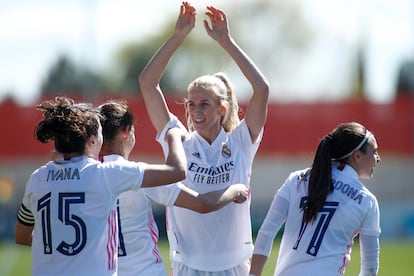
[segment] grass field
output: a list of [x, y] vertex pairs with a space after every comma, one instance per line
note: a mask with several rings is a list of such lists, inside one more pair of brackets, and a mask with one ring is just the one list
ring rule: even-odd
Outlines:
[[[409, 276], [413, 275], [414, 241], [395, 241], [393, 242], [387, 241], [381, 243], [380, 264], [379, 276]], [[31, 263], [30, 254], [30, 248], [16, 245], [12, 243], [0, 243], [0, 276], [21, 276], [30, 275], [30, 267]], [[359, 269], [359, 247], [355, 245], [352, 252], [352, 258], [345, 275], [350, 276], [354, 276], [358, 275]], [[272, 276], [279, 243], [275, 242], [272, 254], [266, 265], [263, 276]], [[168, 244], [164, 239], [158, 244], [167, 266], [169, 265], [168, 260]]]

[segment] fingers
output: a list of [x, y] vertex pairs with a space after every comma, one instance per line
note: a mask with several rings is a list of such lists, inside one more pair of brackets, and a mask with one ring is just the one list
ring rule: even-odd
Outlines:
[[195, 7], [191, 6], [192, 5], [187, 2], [183, 2], [182, 6], [181, 6], [185, 13], [189, 14], [193, 14], [192, 15], [196, 13], [196, 11]]
[[192, 30], [195, 24], [196, 10], [196, 9], [187, 2], [182, 2], [181, 6], [180, 7], [180, 13], [177, 20], [175, 30], [177, 32], [186, 35]]
[[187, 2], [182, 2], [181, 6], [180, 7], [180, 14], [181, 16], [186, 15], [194, 15], [196, 14], [196, 10], [195, 7], [191, 6], [192, 5]]
[[237, 189], [233, 199], [233, 202], [238, 203], [240, 203], [239, 204], [244, 202], [248, 199], [250, 194], [250, 190], [243, 184], [239, 183], [241, 184], [233, 184], [236, 189]]
[[209, 35], [212, 33], [212, 30], [209, 25], [207, 21], [208, 20], [203, 20], [204, 25], [205, 29]]
[[235, 197], [233, 200], [233, 202], [237, 203], [241, 203], [245, 202], [248, 198], [248, 193], [246, 192], [239, 192]]
[[[225, 12], [212, 6], [208, 6], [206, 7], [208, 11], [205, 14], [209, 16], [210, 20], [215, 21], [225, 21], [226, 19], [226, 17]], [[195, 14], [196, 12], [196, 10], [194, 6], [193, 6], [188, 2], [187, 1], [183, 1], [180, 7], [181, 14]]]
[[208, 15], [210, 19], [210, 20], [215, 21], [224, 21], [226, 20], [226, 16], [224, 12], [222, 10], [214, 8], [213, 6], [207, 6], [208, 13], [207, 11], [206, 14], [207, 15]]

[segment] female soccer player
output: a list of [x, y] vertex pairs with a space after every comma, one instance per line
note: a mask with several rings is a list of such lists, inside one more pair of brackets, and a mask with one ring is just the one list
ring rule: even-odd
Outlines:
[[260, 276], [271, 250], [273, 240], [283, 223], [285, 223], [279, 254], [274, 275], [292, 276], [301, 275], [313, 275], [324, 276], [343, 275], [349, 260], [354, 238], [359, 235], [359, 239], [361, 251], [361, 269], [359, 275], [366, 276], [377, 275], [379, 263], [379, 237], [380, 233], [379, 214], [379, 209], [376, 197], [369, 191], [359, 179], [371, 179], [375, 167], [381, 160], [377, 150], [377, 143], [373, 134], [360, 124], [355, 122], [350, 122], [341, 124], [322, 139], [316, 151], [312, 167], [291, 173], [283, 185], [275, 195], [270, 208], [257, 236], [251, 268], [251, 275]]
[[[204, 213], [216, 210], [233, 201], [241, 203], [247, 199], [248, 190], [244, 184], [234, 184], [223, 190], [200, 194], [182, 185], [170, 184], [172, 185], [141, 189], [137, 191], [128, 191], [121, 193], [118, 199], [118, 218], [119, 238], [118, 255], [119, 259], [118, 276], [130, 275], [167, 276], [166, 268], [157, 247], [158, 235], [158, 228], [152, 212], [151, 201], [168, 206], [177, 206]], [[103, 145], [100, 154], [104, 162], [116, 161], [126, 162], [135, 143], [134, 117], [125, 100], [111, 100], [99, 106], [99, 111], [104, 118], [102, 123]]]
[[56, 151], [63, 157], [59, 160], [51, 161], [33, 172], [28, 181], [17, 219], [15, 239], [17, 244], [32, 246], [32, 275], [117, 275], [117, 229], [116, 200], [120, 193], [128, 190], [167, 184], [179, 181], [185, 177], [186, 163], [180, 133], [177, 129], [170, 129], [166, 137], [169, 151], [165, 164], [156, 165], [134, 162], [127, 163], [114, 162], [102, 163], [88, 156], [98, 157], [103, 140], [99, 111], [86, 105], [76, 105], [71, 99], [64, 97], [56, 97], [54, 101], [44, 101], [37, 108], [43, 112], [43, 119], [38, 123], [35, 133], [38, 140], [43, 143], [53, 140]]
[[[234, 183], [243, 183], [249, 188], [253, 161], [261, 140], [266, 117], [269, 89], [267, 81], [260, 71], [236, 43], [229, 33], [226, 15], [223, 11], [209, 6], [206, 13], [211, 22], [204, 20], [206, 33], [219, 44], [237, 64], [243, 74], [251, 84], [253, 92], [243, 119], [239, 121], [237, 101], [232, 86], [224, 73], [199, 77], [188, 86], [188, 97], [185, 103], [188, 131], [176, 116], [170, 113], [159, 84], [163, 73], [170, 59], [194, 27], [196, 11], [189, 3], [183, 2], [174, 32], [153, 57], [141, 73], [139, 79], [141, 90], [151, 121], [157, 131], [157, 140], [163, 145], [164, 153], [168, 152], [163, 140], [166, 132], [170, 127], [179, 126], [185, 131], [185, 139], [183, 143], [187, 159], [187, 178], [181, 183], [200, 193], [222, 189]], [[242, 204], [230, 204], [212, 213], [202, 214], [174, 206], [167, 208], [168, 235], [170, 246], [170, 257], [172, 261], [171, 274], [180, 276], [195, 275], [249, 275], [249, 260], [253, 250], [250, 214], [250, 199]]]

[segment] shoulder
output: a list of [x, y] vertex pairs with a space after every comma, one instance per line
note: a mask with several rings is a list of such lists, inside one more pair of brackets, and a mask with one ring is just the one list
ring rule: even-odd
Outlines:
[[123, 168], [145, 168], [146, 164], [147, 163], [141, 162], [132, 161], [122, 158], [118, 158], [115, 160], [105, 160], [105, 162], [99, 163], [98, 166], [100, 168], [114, 168], [118, 169]]
[[250, 135], [248, 127], [244, 118], [239, 122], [239, 124], [229, 133], [235, 135], [239, 133], [243, 135]]
[[179, 128], [183, 130], [184, 132], [184, 133], [188, 134], [188, 131], [181, 121], [177, 118], [174, 114], [170, 113], [170, 119], [165, 125], [161, 132], [157, 134], [156, 139], [157, 141], [162, 142], [164, 139], [168, 130], [172, 128]]
[[[305, 169], [297, 170], [290, 173], [283, 184], [279, 190], [279, 194], [283, 195], [284, 197], [288, 199], [289, 198], [289, 194], [294, 193], [296, 193], [300, 191], [305, 192], [307, 188], [308, 179], [310, 170], [311, 169], [307, 168]], [[304, 184], [305, 185], [300, 185], [300, 184]]]
[[242, 119], [238, 125], [229, 133], [226, 134], [231, 138], [229, 139], [231, 139], [238, 142], [239, 143], [243, 146], [247, 147], [251, 147], [257, 151], [258, 147], [262, 140], [263, 134], [263, 127], [258, 137], [253, 142], [250, 133], [250, 131], [245, 120], [246, 119]]
[[297, 171], [292, 171], [287, 178], [287, 181], [291, 182], [295, 182], [308, 181], [309, 179], [310, 172], [310, 168], [303, 168], [305, 169], [295, 170]]

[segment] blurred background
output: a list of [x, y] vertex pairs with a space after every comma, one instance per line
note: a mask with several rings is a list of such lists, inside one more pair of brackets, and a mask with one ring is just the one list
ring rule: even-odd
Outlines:
[[[167, 96], [171, 109], [183, 117], [182, 106], [176, 103], [184, 97], [187, 84], [197, 76], [222, 71], [228, 74], [234, 84], [242, 109], [251, 94], [251, 89], [236, 66], [216, 43], [209, 38], [202, 25], [206, 5], [213, 5], [224, 10], [227, 14], [232, 35], [268, 78], [271, 86], [269, 113], [262, 144], [255, 160], [252, 177], [252, 215], [254, 231], [260, 226], [274, 194], [291, 171], [310, 165], [317, 145], [322, 137], [340, 123], [346, 121], [359, 121], [376, 135], [382, 162], [378, 165], [373, 179], [364, 183], [378, 198], [381, 210], [382, 239], [414, 239], [414, 1], [410, 0], [210, 0], [192, 0], [198, 11], [196, 27], [170, 62], [161, 84]], [[40, 117], [34, 106], [42, 100], [63, 94], [73, 98], [98, 104], [109, 98], [126, 98], [137, 117], [136, 128], [137, 143], [131, 159], [152, 162], [161, 161], [162, 155], [160, 147], [154, 140], [155, 134], [147, 116], [137, 82], [137, 76], [157, 49], [173, 31], [181, 1], [83, 0], [60, 1], [46, 0], [33, 1], [23, 0], [10, 1], [0, 0], [0, 123], [3, 130], [0, 146], [0, 241], [13, 240], [16, 215], [22, 198], [26, 181], [30, 174], [51, 157], [52, 145], [45, 145], [34, 140], [33, 131]], [[164, 235], [164, 208], [154, 204], [161, 235]]]

